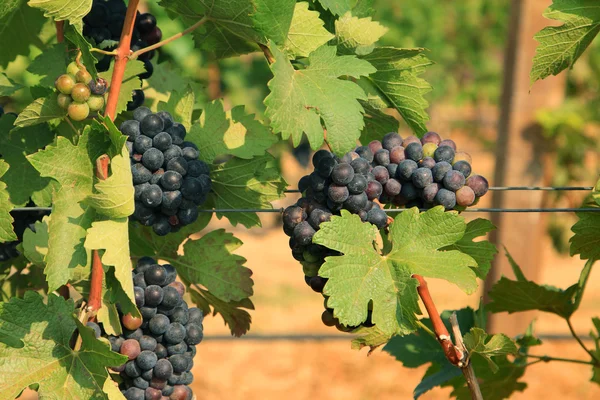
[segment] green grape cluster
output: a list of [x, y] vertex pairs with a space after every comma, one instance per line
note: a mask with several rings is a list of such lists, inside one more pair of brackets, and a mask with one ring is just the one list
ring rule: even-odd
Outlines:
[[86, 119], [92, 113], [99, 112], [104, 109], [105, 103], [105, 96], [107, 89], [107, 82], [102, 78], [94, 80], [89, 72], [80, 64], [76, 62], [71, 62], [67, 68], [67, 72], [56, 79], [55, 86], [58, 92], [57, 101], [60, 107], [68, 111], [69, 118], [75, 121], [81, 121]]

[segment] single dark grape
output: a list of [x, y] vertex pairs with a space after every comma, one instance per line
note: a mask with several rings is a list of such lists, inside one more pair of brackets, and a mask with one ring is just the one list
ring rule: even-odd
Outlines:
[[299, 245], [304, 246], [308, 245], [312, 243], [312, 238], [315, 233], [315, 231], [306, 220], [297, 225], [294, 229], [294, 238]]
[[[152, 139], [144, 135], [140, 134], [133, 139], [134, 141], [134, 149], [137, 153], [142, 154], [143, 154], [147, 151], [152, 148], [153, 143]], [[133, 122], [131, 121], [126, 121], [129, 122]]]
[[162, 398], [162, 394], [161, 390], [150, 387], [148, 387], [145, 391], [145, 400], [161, 400]]
[[95, 80], [91, 80], [88, 84], [88, 86], [92, 94], [101, 96], [105, 94], [107, 90], [108, 86], [108, 84], [106, 80], [102, 78], [98, 78]]
[[392, 197], [397, 196], [400, 192], [402, 186], [400, 182], [398, 180], [394, 179], [389, 179], [383, 188], [383, 193], [388, 196]]
[[463, 186], [463, 187], [456, 191], [456, 201], [459, 206], [469, 206], [473, 204], [475, 200], [476, 197], [474, 191], [468, 186]]
[[388, 181], [390, 177], [389, 172], [386, 167], [379, 165], [375, 167], [374, 167], [372, 171], [376, 181], [380, 183], [383, 187]]
[[[145, 305], [148, 307], [155, 307], [159, 305], [162, 301], [164, 296], [163, 289], [159, 285], [155, 284], [149, 284], [145, 289], [144, 294], [145, 292]], [[154, 278], [157, 276], [151, 273], [151, 277]], [[147, 270], [144, 275], [148, 274]], [[158, 266], [161, 268], [163, 267]]]
[[142, 164], [151, 171], [155, 171], [160, 168], [163, 164], [164, 160], [164, 156], [161, 150], [157, 148], [151, 148], [146, 151], [143, 154], [142, 160]]
[[172, 159], [167, 162], [167, 170], [179, 172], [184, 177], [187, 173], [187, 169], [188, 165], [187, 160], [186, 160], [182, 157], [177, 157]]
[[303, 221], [306, 220], [307, 216], [305, 210], [300, 207], [296, 206], [290, 206], [285, 209], [283, 215], [283, 220], [284, 226], [289, 227], [287, 228], [292, 229], [297, 225]]
[[464, 175], [460, 172], [455, 170], [451, 170], [446, 173], [442, 182], [445, 188], [452, 191], [456, 191], [465, 185], [466, 180]]
[[422, 197], [424, 201], [432, 204], [438, 192], [441, 187], [441, 185], [437, 183], [431, 183], [423, 188]]
[[390, 177], [395, 178], [397, 173], [398, 165], [398, 164], [391, 163], [387, 166], [386, 167], [387, 169]]
[[431, 157], [424, 157], [423, 159], [418, 162], [419, 167], [423, 168], [427, 168], [431, 170], [436, 164], [435, 160]]
[[169, 358], [170, 363], [171, 361], [172, 367], [172, 373], [180, 374], [187, 371], [189, 363], [187, 357], [183, 354], [178, 354]]
[[316, 168], [321, 160], [324, 158], [332, 158], [332, 154], [328, 151], [322, 149], [315, 152], [312, 158], [313, 167]]
[[156, 365], [154, 367], [154, 377], [163, 380], [168, 380], [173, 373], [174, 369], [169, 359], [162, 359], [157, 361]]
[[140, 202], [145, 206], [150, 208], [154, 208], [159, 206], [162, 202], [162, 190], [158, 185], [154, 184], [147, 187], [147, 189], [143, 191], [140, 197]]
[[427, 143], [433, 143], [437, 145], [441, 142], [441, 137], [435, 132], [426, 132], [421, 139], [421, 143], [424, 145]]
[[131, 101], [127, 103], [127, 110], [130, 111], [134, 110], [143, 105], [145, 101], [145, 96], [144, 92], [140, 89], [137, 89], [132, 91], [132, 99]]
[[427, 168], [419, 168], [414, 171], [411, 177], [412, 183], [418, 188], [423, 188], [432, 183], [433, 183], [433, 179], [431, 170]]
[[398, 164], [402, 161], [406, 159], [405, 148], [401, 146], [396, 146], [390, 150], [389, 156], [390, 160], [391, 163]]
[[367, 194], [363, 192], [359, 194], [354, 195], [350, 195], [344, 203], [344, 208], [353, 213], [357, 213], [362, 210], [366, 207], [369, 200]]
[[321, 223], [325, 222], [330, 221], [332, 215], [331, 213], [321, 209], [314, 209], [311, 213], [308, 219], [309, 224], [310, 224], [313, 229], [318, 230]]
[[414, 161], [418, 161], [422, 159], [423, 157], [423, 149], [421, 144], [419, 143], [409, 143], [405, 148], [405, 154], [406, 158]]
[[179, 220], [180, 224], [184, 226], [192, 223], [197, 220], [199, 213], [197, 207], [192, 207], [194, 208], [180, 209], [181, 210], [177, 213], [177, 217]]
[[390, 162], [390, 154], [389, 150], [385, 149], [381, 149], [374, 154], [374, 161], [377, 165], [386, 167]]
[[453, 209], [456, 205], [456, 197], [455, 193], [447, 189], [441, 188], [438, 192], [435, 197], [435, 203], [443, 206], [448, 210]]
[[478, 175], [472, 175], [467, 179], [466, 183], [473, 191], [476, 197], [481, 197], [487, 193], [489, 186], [487, 179], [482, 176]]
[[204, 318], [204, 314], [203, 314], [202, 310], [196, 307], [191, 307], [193, 308], [189, 308], [188, 312], [189, 316], [189, 323], [201, 325]]
[[154, 351], [157, 345], [157, 342], [155, 338], [147, 335], [144, 335], [139, 339], [140, 345], [142, 351], [146, 350], [150, 351]]
[[129, 388], [123, 392], [124, 397], [128, 400], [144, 400], [145, 398], [145, 394], [144, 390], [141, 389], [136, 387], [131, 387]]
[[355, 152], [361, 157], [367, 161], [369, 163], [373, 162], [374, 158], [373, 154], [368, 146], [361, 146], [357, 148], [356, 147]]
[[164, 123], [162, 119], [159, 115], [153, 114], [149, 114], [141, 121], [140, 126], [142, 133], [147, 136], [152, 138], [164, 130]]
[[366, 179], [363, 175], [359, 174], [355, 174], [351, 182], [347, 184], [348, 189], [351, 194], [358, 194], [363, 192], [366, 190], [368, 183]]
[[138, 328], [138, 329], [131, 330], [127, 329], [124, 331], [123, 335], [125, 339], [133, 339], [138, 341], [142, 338], [143, 334], [142, 330]]
[[177, 306], [182, 300], [181, 296], [176, 289], [172, 287], [167, 286], [162, 289], [164, 294], [162, 304], [161, 302], [161, 307], [168, 308], [173, 308]]
[[120, 354], [127, 356], [129, 360], [133, 360], [134, 359], [140, 354], [141, 350], [140, 345], [138, 341], [133, 339], [128, 339], [122, 342], [120, 349]]
[[359, 158], [354, 160], [350, 163], [356, 175], [357, 174], [364, 174], [368, 173], [371, 167], [369, 163], [366, 159], [363, 158]]
[[167, 330], [170, 324], [170, 321], [168, 317], [162, 314], [158, 314], [149, 320], [149, 328], [150, 332], [156, 335], [163, 335]]
[[319, 276], [315, 276], [310, 279], [310, 286], [315, 292], [322, 293], [323, 290], [326, 283], [327, 283], [327, 279]]
[[403, 142], [403, 140], [399, 134], [395, 132], [390, 132], [384, 136], [381, 142], [384, 149], [386, 149], [390, 151], [395, 147], [400, 146], [402, 146]]
[[402, 181], [410, 181], [413, 173], [418, 169], [418, 164], [414, 160], [410, 160], [406, 159], [408, 160], [401, 161], [398, 165], [396, 177]]
[[182, 385], [177, 385], [173, 387], [173, 392], [170, 397], [170, 400], [190, 400], [192, 397], [191, 389], [186, 386]]
[[141, 370], [149, 370], [153, 368], [156, 364], [158, 360], [156, 355], [153, 351], [143, 350], [136, 359], [136, 363]]
[[139, 16], [136, 20], [136, 27], [138, 31], [142, 34], [148, 33], [154, 29], [157, 25], [156, 18], [152, 14], [148, 13], [144, 13]]
[[[368, 145], [369, 148], [374, 155], [378, 150], [379, 150], [383, 148], [382, 144], [383, 143], [378, 140], [372, 140]], [[358, 156], [358, 153], [354, 153], [357, 154]]]
[[459, 161], [454, 163], [453, 168], [453, 169], [462, 173], [466, 179], [469, 177], [472, 171], [471, 165], [466, 161]]
[[188, 162], [188, 171], [187, 175], [190, 176], [194, 177], [198, 177], [202, 175], [209, 175], [210, 173], [210, 169], [208, 165], [204, 162], [200, 160], [193, 160]]
[[324, 178], [326, 178], [330, 177], [334, 169], [337, 164], [337, 161], [333, 158], [328, 158], [324, 157], [326, 158], [322, 158], [315, 170], [314, 174], [315, 173]]
[[419, 192], [417, 188], [411, 182], [407, 182], [407, 183], [402, 184], [402, 189], [401, 187], [400, 195], [407, 201], [416, 200], [419, 196]]
[[145, 41], [150, 45], [156, 44], [157, 43], [161, 41], [162, 37], [162, 32], [160, 28], [156, 26], [153, 30], [147, 33], [142, 36], [143, 40]]
[[145, 107], [138, 107], [133, 113], [133, 117], [136, 121], [140, 122], [146, 117], [150, 115], [152, 115], [152, 111], [149, 108]]
[[[171, 322], [177, 322], [182, 324], [185, 325], [188, 323], [189, 318], [188, 311], [185, 309], [181, 307], [176, 307], [170, 317]], [[181, 299], [181, 294], [180, 297]]]
[[353, 179], [355, 175], [354, 171], [351, 165], [346, 163], [342, 163], [336, 165], [333, 170], [331, 177], [334, 183], [338, 185], [348, 185]]
[[451, 164], [453, 160], [455, 155], [455, 151], [452, 147], [445, 145], [441, 145], [435, 150], [434, 154], [434, 158], [437, 163], [444, 161], [447, 162]]
[[154, 307], [147, 307], [145, 306], [140, 308], [140, 312], [144, 320], [149, 320], [154, 317], [157, 313], [157, 309]]
[[309, 176], [311, 188], [315, 191], [321, 191], [324, 189], [326, 182], [326, 178], [324, 178], [315, 171], [316, 172], [312, 172]]
[[[176, 344], [167, 345], [167, 349], [169, 356], [172, 356], [176, 354], [184, 354], [187, 350], [187, 344], [182, 341]], [[185, 334], [185, 328], [184, 330], [184, 336]]]
[[201, 342], [203, 338], [203, 329], [201, 325], [194, 324], [189, 322], [186, 328], [185, 342], [189, 345], [195, 345]]
[[158, 359], [168, 358], [168, 353], [167, 349], [163, 344], [159, 343], [155, 346], [154, 352], [157, 356]]
[[383, 186], [378, 181], [374, 180], [369, 182], [366, 191], [365, 191], [367, 195], [369, 200], [373, 200], [377, 198], [382, 194], [383, 190]]
[[140, 129], [139, 122], [135, 120], [127, 120], [129, 121], [124, 121], [120, 126], [120, 131], [124, 134], [128, 136], [128, 141], [135, 141], [135, 140], [140, 134]]
[[191, 161], [197, 160], [199, 156], [199, 152], [198, 150], [191, 147], [184, 147], [183, 149], [182, 147], [182, 152], [183, 156], [186, 160]]
[[387, 214], [382, 210], [378, 208], [373, 208], [367, 212], [367, 221], [374, 225], [379, 229], [381, 229], [387, 226]]
[[334, 184], [331, 184], [327, 191], [327, 195], [329, 199], [335, 203], [342, 203], [348, 199], [349, 195], [348, 187]]
[[448, 146], [452, 148], [455, 152], [457, 151], [457, 147], [455, 142], [453, 140], [449, 139], [444, 139], [446, 140], [443, 140], [437, 145], [442, 146]]

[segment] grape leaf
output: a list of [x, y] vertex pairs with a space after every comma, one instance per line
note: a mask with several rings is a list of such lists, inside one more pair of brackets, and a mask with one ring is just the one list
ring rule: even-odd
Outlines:
[[24, 231], [23, 240], [23, 252], [26, 258], [35, 265], [41, 266], [45, 266], [45, 261], [44, 261], [48, 251], [48, 242], [49, 238], [48, 233], [48, 227], [50, 216], [46, 216], [40, 221], [36, 221], [34, 225], [35, 228], [35, 232], [28, 228]]
[[92, 0], [29, 0], [28, 5], [34, 8], [38, 8], [43, 11], [45, 16], [51, 18], [56, 21], [68, 20], [81, 33], [83, 25], [82, 19], [90, 12], [92, 5]]
[[423, 53], [424, 49], [401, 49], [389, 47], [377, 48], [371, 53], [361, 58], [371, 63], [377, 69], [376, 73], [370, 75], [368, 79], [372, 82], [400, 114], [409, 126], [419, 137], [428, 131], [425, 124], [429, 118], [425, 110], [429, 105], [423, 96], [431, 90], [431, 86], [419, 76], [432, 63]]
[[393, 132], [398, 132], [399, 128], [399, 121], [382, 111], [386, 108], [381, 106], [377, 100], [369, 97], [366, 101], [360, 101], [365, 111], [364, 117], [365, 125], [361, 133], [360, 142], [366, 144], [374, 140], [381, 140], [382, 136], [382, 133]]
[[3, 0], [0, 4], [0, 41], [9, 45], [3, 45], [0, 54], [0, 66], [5, 67], [19, 55], [28, 55], [30, 51], [30, 44], [41, 48], [45, 46], [38, 36], [39, 35], [46, 20], [41, 12], [28, 6], [25, 0]]
[[586, 259], [596, 260], [600, 260], [600, 212], [578, 212], [577, 216], [579, 220], [573, 225], [571, 229], [574, 233], [573, 237], [570, 238], [570, 255], [573, 256], [578, 254], [581, 259], [588, 260]]
[[210, 4], [203, 2], [190, 2], [186, 0], [161, 0], [160, 5], [165, 8], [173, 18], [182, 18], [185, 23], [191, 25], [206, 16], [207, 20], [202, 27], [195, 30], [192, 35], [198, 47], [204, 50], [212, 52], [219, 58], [234, 56], [258, 50], [254, 42], [265, 43], [265, 37], [254, 28], [254, 21], [251, 15], [254, 11], [254, 6], [252, 0], [214, 0]]
[[[141, 81], [137, 75], [144, 73], [145, 71], [143, 62], [136, 60], [129, 60], [127, 63], [125, 72], [123, 78], [122, 86], [119, 95], [116, 111], [116, 115], [117, 115], [126, 110], [127, 103], [133, 99], [132, 92], [137, 89], [141, 89]], [[114, 63], [111, 63], [111, 67], [108, 71], [99, 73], [98, 76], [105, 79], [110, 87], [114, 67]]]
[[[32, 384], [39, 385], [38, 392], [41, 398], [80, 399], [109, 399], [102, 389], [109, 376], [106, 368], [123, 364], [127, 358], [111, 351], [108, 343], [96, 339], [92, 330], [82, 325], [73, 315], [75, 310], [72, 301], [50, 294], [47, 306], [40, 295], [28, 290], [23, 299], [13, 298], [10, 302], [0, 304], [0, 360], [0, 391], [3, 399], [12, 399], [18, 397], [22, 390]], [[75, 351], [70, 348], [69, 340], [77, 328], [82, 338], [81, 348]]]
[[[17, 240], [17, 236], [14, 232], [12, 225], [13, 219], [10, 213], [14, 206], [11, 202], [9, 194], [6, 188], [6, 184], [0, 180], [0, 243]], [[0, 159], [0, 178], [3, 177], [9, 168], [9, 166], [5, 161]]]
[[70, 24], [66, 24], [64, 31], [64, 35], [67, 40], [77, 49], [81, 52], [81, 59], [88, 72], [92, 75], [95, 79], [98, 73], [96, 68], [96, 64], [98, 60], [91, 52], [92, 46], [83, 36], [80, 30], [77, 30], [76, 27]]
[[50, 237], [45, 272], [48, 278], [49, 287], [51, 291], [66, 283], [80, 272], [81, 267], [87, 266], [89, 261], [88, 253], [83, 245], [83, 240], [95, 217], [94, 209], [84, 204], [83, 200], [92, 194], [95, 160], [107, 150], [104, 132], [87, 127], [80, 137], [77, 145], [73, 145], [69, 140], [63, 137], [58, 137], [54, 145], [49, 145], [46, 149], [27, 157], [42, 176], [54, 178], [59, 186], [53, 197], [52, 219], [49, 224]]
[[63, 42], [55, 44], [39, 54], [31, 63], [28, 67], [27, 70], [32, 73], [41, 76], [42, 78], [39, 83], [41, 86], [54, 89], [55, 81], [60, 75], [65, 74], [68, 62], [67, 59], [67, 44]]
[[129, 157], [125, 148], [123, 148], [123, 154], [113, 157], [110, 162], [110, 169], [112, 173], [106, 180], [96, 180], [94, 187], [94, 193], [87, 197], [87, 203], [94, 208], [99, 213], [107, 217], [115, 219], [129, 217], [133, 212], [135, 207], [134, 200], [134, 189], [132, 183], [130, 163]]
[[283, 46], [285, 53], [293, 57], [298, 56], [306, 57], [318, 48], [325, 44], [335, 36], [324, 28], [324, 22], [319, 17], [319, 12], [310, 10], [308, 2], [299, 2], [295, 5], [295, 9], [287, 37]]
[[189, 85], [189, 81], [184, 77], [182, 71], [176, 68], [171, 63], [164, 62], [155, 64], [153, 74], [147, 81], [150, 87], [163, 94], [167, 94], [173, 92], [184, 93]]
[[[595, 329], [590, 332], [590, 335], [593, 339], [595, 343], [595, 348], [594, 353], [597, 359], [600, 358], [600, 318], [595, 317], [591, 319]], [[591, 381], [595, 383], [600, 384], [600, 366], [593, 366], [593, 373]]]
[[193, 90], [190, 85], [187, 85], [184, 92], [180, 94], [175, 90], [172, 91], [170, 95], [167, 103], [163, 102], [159, 102], [158, 106], [158, 110], [166, 111], [172, 114], [175, 120], [184, 125], [188, 132], [192, 126], [192, 115], [194, 110], [195, 100], [195, 96]]
[[277, 136], [271, 133], [269, 129], [256, 120], [252, 114], [246, 116], [243, 106], [238, 106], [227, 112], [224, 109], [222, 100], [216, 100], [206, 105], [199, 120], [192, 127], [186, 139], [191, 141], [197, 145], [200, 152], [201, 160], [211, 164], [217, 156], [228, 154], [245, 159], [250, 159], [255, 156], [264, 156], [267, 149], [277, 141]]
[[514, 355], [517, 351], [517, 347], [514, 341], [504, 334], [488, 335], [483, 329], [473, 327], [464, 337], [464, 342], [471, 355], [476, 354], [482, 357], [488, 362], [490, 370], [494, 373], [498, 372], [499, 368], [492, 358], [496, 356]]
[[420, 383], [414, 388], [413, 395], [415, 400], [424, 394], [436, 387], [441, 386], [449, 381], [462, 376], [462, 372], [447, 362], [446, 365], [442, 366], [438, 364], [434, 364], [430, 365]]
[[472, 266], [473, 270], [480, 279], [484, 280], [491, 267], [491, 263], [495, 255], [498, 251], [492, 243], [488, 241], [482, 241], [474, 242], [473, 239], [487, 235], [492, 230], [496, 228], [490, 221], [479, 218], [468, 222], [467, 229], [463, 237], [455, 244], [447, 247], [445, 250], [458, 250], [471, 256], [476, 261], [476, 265]]
[[190, 239], [183, 246], [183, 256], [179, 256], [163, 258], [176, 268], [180, 277], [188, 284], [199, 284], [206, 288], [212, 295], [225, 302], [238, 301], [250, 297], [253, 293], [253, 280], [251, 279], [252, 271], [243, 266], [247, 259], [233, 253], [241, 246], [242, 242], [231, 234], [221, 229], [207, 233], [197, 240]]
[[319, 1], [324, 9], [329, 10], [333, 14], [338, 15], [342, 15], [352, 10], [357, 1], [358, 0], [319, 0]]
[[286, 38], [292, 21], [296, 0], [253, 0], [255, 9], [251, 16], [254, 27], [261, 36], [274, 41], [278, 45], [282, 45]]
[[45, 98], [39, 98], [25, 108], [19, 115], [15, 122], [15, 126], [20, 127], [25, 127], [39, 124], [66, 117], [67, 111], [59, 106], [57, 100], [57, 93], [52, 93], [51, 95]]
[[565, 318], [569, 317], [575, 310], [573, 299], [579, 289], [578, 283], [564, 290], [551, 286], [538, 284], [525, 278], [520, 268], [514, 261], [508, 252], [505, 252], [516, 272], [517, 280], [515, 281], [502, 277], [492, 288], [488, 293], [492, 301], [486, 307], [487, 310], [494, 313], [501, 312], [507, 312], [512, 313], [533, 310], [538, 310], [556, 314]]
[[0, 96], [9, 96], [24, 87], [23, 85], [17, 83], [11, 79], [7, 77], [5, 73], [0, 73]]
[[365, 93], [356, 83], [338, 78], [344, 75], [356, 78], [368, 75], [375, 71], [370, 64], [353, 56], [337, 56], [335, 46], [324, 46], [311, 53], [309, 59], [310, 65], [305, 69], [297, 71], [282, 53], [273, 46], [272, 50], [276, 61], [271, 66], [274, 76], [268, 85], [271, 91], [264, 102], [267, 107], [266, 114], [271, 120], [271, 126], [275, 132], [281, 132], [284, 139], [292, 137], [294, 146], [299, 146], [302, 137], [305, 132], [312, 148], [317, 149], [323, 144], [324, 138], [322, 119], [327, 131], [327, 141], [334, 153], [341, 155], [354, 148], [364, 125], [363, 114], [364, 110], [358, 101], [366, 99]]
[[377, 22], [373, 21], [371, 17], [363, 18], [358, 18], [352, 15], [348, 12], [335, 21], [335, 28], [338, 50], [339, 51], [346, 54], [352, 54], [365, 55], [371, 52], [374, 48], [376, 42], [389, 30]]
[[[275, 158], [269, 154], [249, 160], [234, 158], [223, 164], [217, 166], [211, 171], [212, 191], [209, 198], [216, 209], [259, 209], [272, 208], [271, 202], [282, 198], [287, 184], [281, 175]], [[231, 224], [235, 226], [240, 223], [247, 228], [254, 226], [261, 226], [260, 220], [255, 212], [247, 212], [225, 213], [217, 212], [217, 218], [227, 217]]]
[[1, 180], [6, 183], [11, 202], [17, 206], [23, 206], [27, 204], [31, 197], [38, 206], [48, 206], [50, 202], [46, 195], [52, 180], [40, 176], [39, 172], [32, 166], [26, 157], [36, 152], [52, 142], [54, 135], [50, 130], [47, 123], [25, 128], [11, 130], [15, 117], [11, 115], [7, 115], [0, 119], [0, 132], [8, 132], [0, 136], [0, 152], [10, 167]]
[[[475, 262], [471, 257], [456, 250], [444, 251], [437, 250], [459, 241], [465, 231], [466, 225], [463, 219], [454, 213], [445, 213], [442, 207], [436, 207], [422, 214], [415, 208], [402, 212], [389, 227], [389, 240], [392, 244], [383, 255], [374, 246], [378, 230], [372, 225], [362, 223], [359, 217], [342, 210], [342, 217], [332, 217], [331, 222], [324, 223], [314, 237], [313, 242], [341, 252], [344, 256], [328, 257], [318, 274], [328, 280], [323, 293], [328, 296], [328, 307], [334, 308], [334, 314], [343, 325], [354, 326], [366, 321], [369, 301], [373, 304], [373, 321], [378, 328], [389, 335], [410, 333], [417, 327], [415, 314], [419, 313], [416, 290], [417, 282], [412, 278], [412, 274], [445, 279], [456, 284], [468, 293], [473, 292], [477, 286], [474, 272], [468, 267]], [[374, 286], [381, 289], [373, 291]]]
[[600, 6], [596, 0], [553, 0], [553, 4], [543, 13], [545, 18], [565, 22], [560, 26], [546, 27], [533, 37], [539, 42], [534, 59], [530, 76], [531, 84], [538, 80], [543, 79], [551, 75], [556, 75], [567, 68], [572, 66], [583, 53], [600, 31]]
[[226, 324], [230, 328], [232, 335], [239, 337], [248, 332], [250, 328], [251, 320], [250, 314], [241, 308], [254, 310], [254, 306], [250, 299], [245, 299], [238, 302], [225, 302], [212, 295], [211, 293], [199, 287], [198, 290], [189, 289], [192, 300], [198, 307], [202, 309], [205, 315], [211, 315], [211, 305], [213, 308], [212, 315], [220, 314]]

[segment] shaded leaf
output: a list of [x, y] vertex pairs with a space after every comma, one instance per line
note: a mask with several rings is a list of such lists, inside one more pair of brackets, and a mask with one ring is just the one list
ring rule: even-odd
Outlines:
[[319, 18], [319, 12], [310, 10], [308, 2], [299, 2], [295, 5], [295, 9], [287, 37], [283, 46], [285, 53], [291, 56], [298, 56], [305, 57], [335, 37], [323, 27], [324, 21]]
[[15, 126], [22, 127], [32, 126], [35, 125], [66, 117], [67, 111], [59, 106], [57, 100], [57, 94], [53, 93], [48, 98], [39, 98], [25, 108], [19, 115], [15, 122]]

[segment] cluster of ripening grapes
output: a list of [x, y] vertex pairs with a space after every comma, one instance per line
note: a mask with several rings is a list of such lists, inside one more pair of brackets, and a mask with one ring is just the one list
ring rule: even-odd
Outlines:
[[107, 81], [101, 78], [94, 80], [89, 72], [82, 65], [81, 67], [75, 62], [71, 62], [67, 68], [67, 73], [58, 77], [55, 82], [55, 88], [59, 91], [57, 101], [60, 107], [68, 111], [69, 118], [75, 121], [81, 121], [86, 119], [92, 113], [98, 112], [104, 108], [105, 104], [105, 100], [104, 96], [107, 90]]
[[194, 379], [191, 371], [196, 353], [196, 345], [203, 340], [203, 312], [195, 307], [189, 308], [183, 297], [185, 290], [184, 285], [176, 280], [178, 274], [171, 265], [159, 265], [151, 257], [142, 257], [133, 272], [135, 298], [136, 304], [140, 311], [142, 319], [133, 317], [129, 314], [120, 316], [125, 332], [120, 336], [108, 336], [98, 324], [91, 322], [86, 325], [94, 329], [97, 337], [108, 337], [112, 350], [128, 357], [128, 361], [123, 365], [111, 369], [120, 374], [122, 381], [119, 386], [126, 400], [191, 400], [192, 392], [189, 386]]
[[[312, 243], [312, 238], [322, 223], [328, 221], [343, 209], [359, 216], [363, 222], [370, 223], [381, 229], [386, 227], [391, 220], [381, 206], [388, 204], [425, 209], [440, 205], [447, 210], [461, 210], [476, 203], [488, 190], [488, 181], [480, 175], [472, 175], [471, 158], [467, 153], [456, 151], [456, 144], [451, 140], [442, 140], [437, 133], [429, 132], [420, 139], [412, 135], [404, 139], [395, 132], [386, 134], [382, 141], [372, 141], [366, 146], [361, 146], [339, 158], [325, 150], [318, 150], [313, 157], [314, 172], [300, 179], [298, 186], [303, 196], [298, 202], [285, 210], [283, 216], [283, 230], [290, 238], [289, 244], [293, 257], [302, 264], [306, 282], [315, 292], [322, 293], [327, 280], [317, 275], [326, 256], [334, 256], [340, 254], [323, 246]], [[326, 326], [336, 326], [339, 330], [348, 331], [356, 328], [341, 325], [326, 304], [322, 319]], [[362, 326], [372, 326], [370, 314]]]
[[[119, 41], [125, 18], [127, 7], [123, 0], [94, 0], [91, 11], [83, 18], [84, 25], [83, 34], [94, 41], [97, 45], [108, 40]], [[157, 43], [162, 39], [162, 33], [157, 24], [156, 18], [150, 13], [141, 14], [138, 12], [131, 42], [131, 50], [136, 51]], [[146, 72], [138, 76], [142, 79], [148, 79], [153, 74], [154, 68], [151, 60], [155, 54], [154, 50], [140, 55], [139, 60], [143, 62]], [[143, 105], [145, 98], [143, 91], [138, 89], [133, 92], [133, 99], [126, 107], [131, 111]], [[108, 70], [114, 57], [106, 55], [96, 65], [98, 71], [102, 72]], [[109, 46], [104, 50], [111, 51], [117, 46]]]
[[135, 191], [135, 209], [133, 218], [146, 226], [151, 226], [157, 235], [165, 235], [193, 222], [198, 218], [198, 207], [205, 202], [212, 186], [209, 166], [198, 158], [200, 154], [195, 143], [185, 141], [186, 129], [182, 124], [175, 122], [170, 113], [163, 111], [154, 114], [147, 107], [139, 107], [133, 113], [133, 119], [123, 122], [120, 126], [121, 132], [129, 137], [126, 145], [130, 154], [132, 174]]

